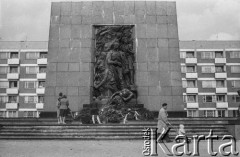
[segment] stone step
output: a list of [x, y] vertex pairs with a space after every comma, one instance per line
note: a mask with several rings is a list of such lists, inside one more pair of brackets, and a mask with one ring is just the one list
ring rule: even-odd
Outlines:
[[[95, 130], [104, 129], [112, 129], [114, 130], [125, 129], [123, 130], [128, 129], [126, 130], [133, 129], [138, 129], [151, 128], [155, 129], [156, 128], [155, 124], [154, 126], [99, 126], [85, 126], [77, 125], [79, 126], [67, 125], [58, 125], [54, 126], [44, 125], [40, 126], [36, 125], [35, 126], [27, 125], [29, 126], [17, 125], [18, 126], [12, 125], [7, 125], [0, 127], [0, 130], [5, 129], [51, 129], [49, 130], [56, 129], [91, 129], [97, 129]], [[223, 129], [226, 128], [222, 125], [216, 126], [218, 125], [212, 125], [210, 126], [185, 126], [185, 129], [219, 129]], [[172, 129], [177, 129], [180, 127], [176, 126], [173, 126]]]

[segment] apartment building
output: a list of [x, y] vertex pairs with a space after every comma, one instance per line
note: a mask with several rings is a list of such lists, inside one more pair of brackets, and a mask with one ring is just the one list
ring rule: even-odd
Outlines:
[[44, 109], [44, 102], [45, 84], [47, 64], [47, 54], [48, 42], [18, 42], [0, 41], [0, 117], [39, 117], [39, 113]]
[[236, 117], [237, 109], [240, 104], [240, 98], [237, 93], [238, 90], [240, 90], [240, 41], [180, 41], [180, 54], [181, 62], [182, 82], [184, 90], [183, 97], [185, 104], [185, 108], [188, 117]]

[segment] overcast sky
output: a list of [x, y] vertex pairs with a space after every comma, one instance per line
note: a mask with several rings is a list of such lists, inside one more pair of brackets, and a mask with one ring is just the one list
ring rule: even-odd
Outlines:
[[[240, 0], [176, 0], [177, 4], [178, 23], [179, 33], [179, 39], [182, 40], [240, 40]], [[21, 40], [36, 41], [48, 41], [49, 30], [50, 16], [51, 0], [0, 0], [0, 40], [7, 41], [17, 41]]]

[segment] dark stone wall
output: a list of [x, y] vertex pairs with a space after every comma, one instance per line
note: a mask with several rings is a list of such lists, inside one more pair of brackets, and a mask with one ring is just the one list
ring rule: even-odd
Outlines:
[[51, 10], [51, 20], [49, 37], [48, 69], [46, 82], [45, 111], [52, 111], [56, 110], [56, 101], [59, 92], [62, 92], [68, 96], [70, 103], [70, 108], [74, 111], [81, 109], [83, 104], [90, 104], [92, 86], [93, 52], [93, 25], [134, 25], [136, 57], [136, 62], [135, 67], [136, 71], [135, 80], [139, 92], [138, 103], [143, 104], [150, 110], [160, 110], [160, 104], [165, 102], [169, 104], [169, 110], [179, 111], [183, 110], [184, 106], [182, 100], [182, 88], [180, 68], [179, 44], [177, 23], [176, 6], [176, 2], [136, 1], [108, 1], [102, 2], [53, 2]]

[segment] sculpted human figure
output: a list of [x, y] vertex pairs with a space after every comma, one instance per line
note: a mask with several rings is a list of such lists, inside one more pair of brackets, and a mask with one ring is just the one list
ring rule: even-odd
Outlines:
[[109, 68], [104, 66], [104, 62], [100, 60], [99, 59], [98, 67], [97, 65], [98, 74], [95, 75], [94, 82], [94, 88], [99, 89], [101, 93], [105, 96], [110, 96], [115, 92], [118, 90], [116, 86], [116, 83], [114, 78], [114, 74]]
[[119, 46], [119, 44], [116, 40], [112, 45], [111, 47], [112, 47], [111, 49], [108, 53], [106, 57], [106, 67], [107, 65], [109, 69], [116, 73], [115, 78], [120, 89], [122, 89], [124, 85], [123, 76], [123, 70], [124, 62], [123, 53], [125, 53], [118, 50]]

